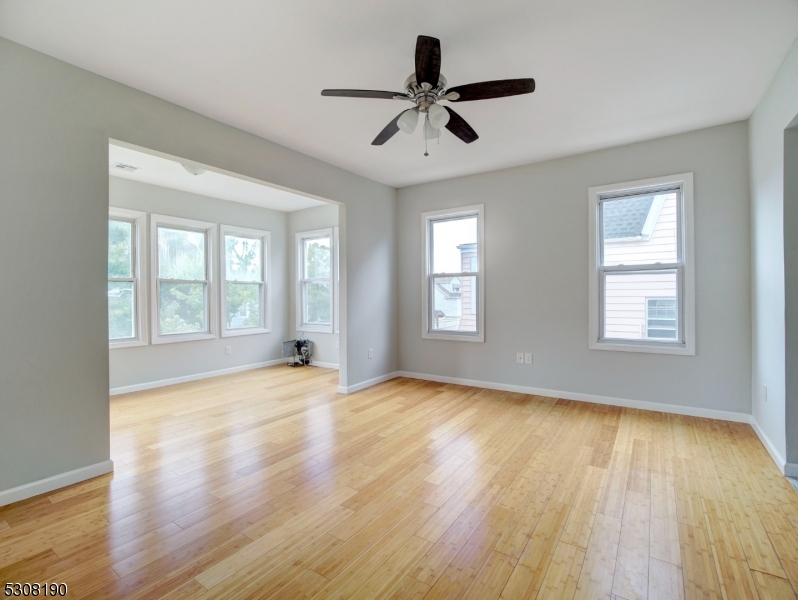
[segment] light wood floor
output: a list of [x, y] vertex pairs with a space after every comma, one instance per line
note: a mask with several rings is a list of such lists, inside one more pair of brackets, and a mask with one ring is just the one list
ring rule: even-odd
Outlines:
[[111, 433], [115, 473], [0, 509], [0, 582], [65, 582], [71, 598], [291, 598], [471, 598], [480, 600], [534, 598], [676, 599], [681, 598], [795, 598], [798, 580], [798, 495], [779, 473], [749, 426], [744, 425], [404, 379], [394, 380], [349, 396], [336, 394], [337, 372], [320, 369], [290, 369], [282, 366], [112, 398]]

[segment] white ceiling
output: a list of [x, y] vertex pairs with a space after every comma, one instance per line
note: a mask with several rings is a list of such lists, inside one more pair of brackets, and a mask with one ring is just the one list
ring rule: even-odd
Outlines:
[[[798, 32], [798, 1], [789, 0], [438, 0], [377, 1], [259, 0], [139, 0], [123, 3], [100, 0], [0, 0], [0, 35], [43, 52], [362, 175], [397, 187], [552, 158], [748, 118], [761, 98]], [[445, 131], [440, 144], [425, 159], [420, 131], [411, 136], [399, 133], [383, 147], [371, 147], [371, 139], [406, 106], [398, 101], [320, 97], [322, 87], [397, 90], [413, 69], [414, 40], [419, 33], [439, 37], [442, 44], [442, 71], [451, 86], [491, 79], [535, 77], [538, 91], [528, 96], [458, 104], [456, 109], [477, 130], [481, 139], [467, 146]]]
[[[244, 203], [271, 209], [287, 212], [323, 205], [325, 202], [283, 189], [274, 187], [190, 161], [182, 160], [157, 153], [152, 153], [120, 145], [109, 144], [109, 174], [113, 176], [216, 198]], [[191, 174], [184, 168], [183, 164], [193, 167], [202, 166], [207, 172], [197, 175]], [[114, 167], [118, 163], [138, 167], [136, 171], [127, 171]]]

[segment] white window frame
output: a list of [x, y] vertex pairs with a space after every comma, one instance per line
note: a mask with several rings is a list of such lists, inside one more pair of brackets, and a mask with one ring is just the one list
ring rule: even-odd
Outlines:
[[109, 278], [108, 281], [133, 281], [136, 307], [135, 322], [136, 334], [134, 338], [115, 340], [109, 340], [109, 349], [114, 349], [147, 345], [148, 341], [148, 329], [146, 325], [147, 307], [146, 282], [142, 274], [142, 266], [144, 262], [144, 257], [146, 221], [146, 213], [137, 211], [113, 207], [109, 207], [109, 220], [126, 221], [131, 223], [133, 228], [132, 235], [132, 247], [133, 277], [124, 279]]
[[[295, 239], [296, 257], [296, 331], [304, 332], [334, 333], [335, 317], [336, 291], [334, 283], [337, 277], [337, 273], [335, 257], [336, 247], [333, 228], [324, 228], [316, 230], [296, 233]], [[304, 283], [313, 281], [319, 282], [328, 281], [330, 288], [330, 325], [321, 325], [304, 323]], [[330, 241], [330, 265], [330, 278], [304, 279], [304, 240], [328, 237]]]
[[339, 268], [340, 264], [339, 243], [339, 227], [333, 227], [334, 249], [334, 266], [333, 266], [335, 275], [334, 282], [334, 334], [340, 334], [340, 310], [339, 295], [340, 275]]
[[[171, 216], [152, 214], [150, 218], [150, 264], [151, 332], [152, 344], [160, 344], [213, 339], [217, 338], [216, 329], [216, 324], [218, 320], [215, 283], [216, 255], [215, 248], [217, 236], [217, 224]], [[205, 332], [178, 334], [167, 334], [163, 335], [159, 333], [159, 319], [160, 305], [158, 295], [160, 280], [158, 276], [158, 241], [157, 230], [159, 226], [203, 232], [206, 237], [206, 280], [197, 280], [196, 283], [206, 283], [207, 287], [206, 300], [206, 320], [208, 328]]]
[[[485, 291], [484, 204], [464, 207], [426, 212], [421, 214], [422, 226], [422, 238], [424, 242], [422, 257], [422, 339], [474, 342], [485, 342]], [[449, 331], [445, 332], [431, 330], [432, 316], [432, 300], [435, 296], [430, 293], [433, 277], [470, 277], [476, 275], [477, 285], [477, 331], [457, 333]], [[477, 216], [477, 251], [478, 269], [476, 273], [471, 272], [449, 273], [432, 273], [431, 227], [433, 222], [465, 217]]]
[[[257, 334], [270, 333], [271, 329], [271, 298], [270, 287], [271, 236], [269, 231], [226, 225], [220, 225], [219, 249], [220, 265], [220, 325], [221, 337], [232, 337]], [[227, 299], [226, 246], [225, 239], [226, 235], [242, 237], [260, 240], [262, 252], [261, 261], [262, 270], [261, 281], [251, 283], [262, 283], [261, 303], [262, 311], [259, 326], [229, 329], [227, 325]]]
[[[695, 318], [694, 229], [693, 172], [596, 187], [591, 187], [588, 194], [589, 226], [589, 349], [601, 350], [686, 355], [696, 355]], [[681, 200], [677, 209], [677, 221], [680, 225], [677, 235], [678, 255], [682, 258], [675, 263], [609, 267], [601, 267], [602, 239], [603, 233], [600, 229], [599, 211], [602, 200], [667, 190], [677, 188], [681, 190]], [[631, 340], [603, 339], [601, 335], [602, 327], [602, 273], [624, 271], [675, 271], [677, 275], [677, 313], [679, 342], [657, 341], [651, 339]]]

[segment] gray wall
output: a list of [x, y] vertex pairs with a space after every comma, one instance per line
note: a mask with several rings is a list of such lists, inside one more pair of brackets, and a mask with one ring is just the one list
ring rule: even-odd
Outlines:
[[296, 330], [296, 303], [298, 290], [297, 283], [297, 263], [295, 233], [327, 228], [333, 228], [339, 225], [339, 210], [337, 205], [328, 205], [305, 209], [288, 213], [288, 245], [287, 254], [288, 258], [288, 321], [287, 326], [292, 339], [300, 335], [314, 342], [314, 360], [337, 365], [339, 361], [339, 335], [332, 333], [309, 332], [300, 334]]
[[[0, 471], [0, 491], [109, 459], [107, 284], [108, 141], [110, 137], [343, 203], [341, 230], [346, 268], [342, 270], [342, 332], [342, 383], [354, 384], [394, 371], [397, 365], [396, 316], [396, 296], [395, 190], [0, 38], [0, 255], [0, 307]], [[375, 348], [375, 360], [367, 360], [368, 347]]]
[[[798, 41], [795, 42], [769, 89], [749, 120], [751, 197], [752, 289], [752, 350], [753, 354], [752, 379], [753, 417], [782, 458], [786, 460], [785, 409], [785, 307], [784, 266], [784, 131], [798, 112]], [[768, 389], [766, 402], [763, 393], [765, 384]]]
[[[160, 214], [264, 230], [271, 232], [270, 277], [268, 287], [271, 298], [271, 332], [264, 334], [228, 337], [205, 340], [112, 349], [110, 353], [110, 388], [114, 388], [209, 372], [273, 360], [281, 358], [281, 342], [287, 338], [287, 278], [288, 244], [287, 229], [288, 213], [194, 194], [111, 176], [109, 188], [109, 206], [142, 211], [151, 214]], [[150, 245], [148, 224], [142, 272], [149, 286], [150, 268]], [[213, 265], [215, 282], [220, 282], [220, 260]], [[233, 354], [225, 355], [225, 346], [230, 346]], [[214, 243], [219, 253], [218, 238]]]
[[[750, 412], [750, 277], [748, 143], [746, 123], [738, 123], [527, 166], [407, 188], [399, 190], [400, 365], [403, 370], [570, 392], [739, 412]], [[588, 187], [694, 171], [695, 191], [695, 222], [697, 355], [693, 357], [588, 350]], [[486, 342], [482, 344], [421, 339], [421, 293], [422, 211], [485, 203]], [[520, 365], [515, 361], [516, 351], [533, 352], [534, 365]]]

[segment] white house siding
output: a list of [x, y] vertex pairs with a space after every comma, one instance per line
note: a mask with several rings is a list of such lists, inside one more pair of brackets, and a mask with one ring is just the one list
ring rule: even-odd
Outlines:
[[[674, 273], [654, 273], [627, 275], [615, 274], [607, 275], [605, 303], [605, 337], [621, 339], [642, 339], [646, 337], [646, 298], [676, 298], [676, 278]], [[649, 240], [619, 241], [605, 241], [604, 250], [605, 265], [641, 265], [655, 263], [670, 263], [676, 261], [676, 220], [677, 216], [676, 195], [670, 194], [665, 199]]]
[[[476, 331], [476, 299], [475, 295], [476, 281], [475, 277], [464, 277], [462, 283], [462, 315], [458, 330], [463, 331]], [[473, 250], [465, 250], [461, 252], [461, 266], [463, 272], [471, 272], [471, 260], [477, 257], [477, 252], [475, 246]]]

